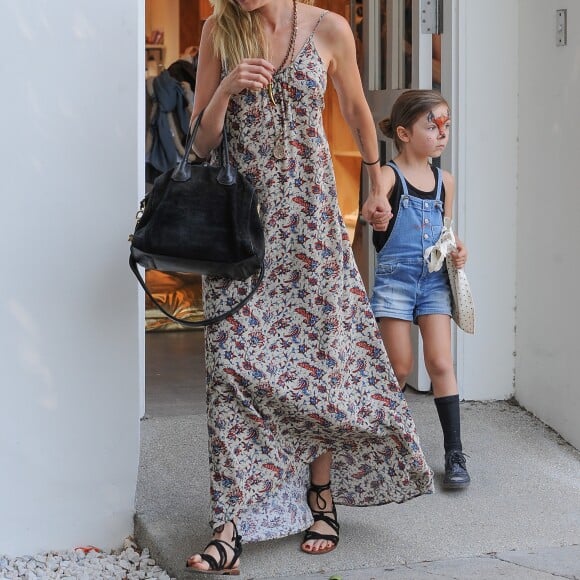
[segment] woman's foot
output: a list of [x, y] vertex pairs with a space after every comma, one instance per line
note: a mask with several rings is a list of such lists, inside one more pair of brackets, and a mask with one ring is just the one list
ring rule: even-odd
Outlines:
[[308, 502], [310, 508], [314, 519], [314, 524], [305, 533], [304, 539], [301, 545], [301, 550], [309, 554], [318, 555], [327, 553], [335, 549], [339, 540], [338, 532], [340, 527], [337, 518], [336, 508], [333, 502], [329, 484], [319, 486], [311, 484], [307, 492]]
[[187, 560], [186, 567], [201, 573], [209, 574], [236, 575], [240, 575], [239, 564], [239, 558], [242, 552], [241, 537], [234, 522], [230, 522], [216, 528], [212, 539], [201, 554], [194, 554]]

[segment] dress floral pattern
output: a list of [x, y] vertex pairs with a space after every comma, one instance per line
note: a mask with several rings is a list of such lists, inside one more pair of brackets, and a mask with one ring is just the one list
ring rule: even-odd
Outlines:
[[[226, 120], [231, 158], [256, 187], [266, 236], [266, 261], [264, 282], [254, 297], [239, 313], [206, 329], [206, 355], [212, 525], [219, 525], [236, 517], [244, 542], [271, 539], [302, 531], [313, 523], [306, 496], [310, 462], [324, 452], [333, 451], [332, 492], [336, 504], [359, 506], [401, 502], [432, 490], [432, 474], [422, 454], [411, 413], [394, 377], [350, 247], [348, 235], [339, 210], [331, 158], [322, 123], [326, 77], [326, 68], [316, 49], [312, 34], [291, 64], [277, 74], [273, 83], [278, 103], [273, 106], [266, 91], [241, 93], [231, 100]], [[207, 277], [203, 279], [206, 314], [219, 313], [247, 292], [252, 283]], [[275, 153], [276, 143], [286, 143], [285, 159]]]

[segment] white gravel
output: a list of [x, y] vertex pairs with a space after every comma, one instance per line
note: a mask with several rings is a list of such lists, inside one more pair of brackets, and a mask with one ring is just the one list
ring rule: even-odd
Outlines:
[[175, 580], [160, 568], [150, 556], [147, 549], [140, 550], [131, 539], [126, 539], [122, 550], [107, 553], [92, 549], [77, 549], [66, 552], [51, 552], [34, 556], [24, 556], [11, 559], [0, 554], [0, 580], [24, 579], [29, 580], [94, 580], [98, 579], [119, 580], [139, 580], [143, 579], [168, 580]]

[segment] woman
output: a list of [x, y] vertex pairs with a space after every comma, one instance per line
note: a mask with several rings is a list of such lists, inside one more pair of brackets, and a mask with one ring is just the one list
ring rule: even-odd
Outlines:
[[[333, 79], [343, 114], [354, 135], [370, 177], [371, 191], [362, 213], [375, 229], [386, 229], [391, 213], [379, 166], [376, 132], [360, 81], [352, 32], [344, 18], [296, 0], [213, 0], [214, 14], [204, 27], [200, 44], [194, 115], [205, 109], [195, 146], [197, 155], [206, 156], [219, 144], [224, 123], [228, 134], [231, 159], [256, 187], [266, 238], [266, 274], [259, 291], [239, 314], [206, 329], [206, 355], [213, 539], [202, 553], [191, 556], [186, 565], [200, 572], [238, 574], [241, 542], [271, 539], [307, 530], [300, 549], [311, 554], [327, 553], [337, 547], [339, 529], [335, 504], [363, 506], [400, 502], [431, 491], [432, 475], [421, 452], [412, 419], [387, 358], [352, 252], [338, 206], [332, 163], [321, 120], [327, 75]], [[251, 280], [240, 283], [209, 277], [203, 281], [208, 316], [250, 290]]]

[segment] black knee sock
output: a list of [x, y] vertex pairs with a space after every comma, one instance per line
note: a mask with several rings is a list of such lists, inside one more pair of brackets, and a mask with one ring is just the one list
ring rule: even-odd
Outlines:
[[459, 395], [453, 395], [451, 396], [440, 397], [434, 399], [442, 428], [444, 437], [444, 447], [446, 453], [453, 449], [462, 451], [460, 420]]

